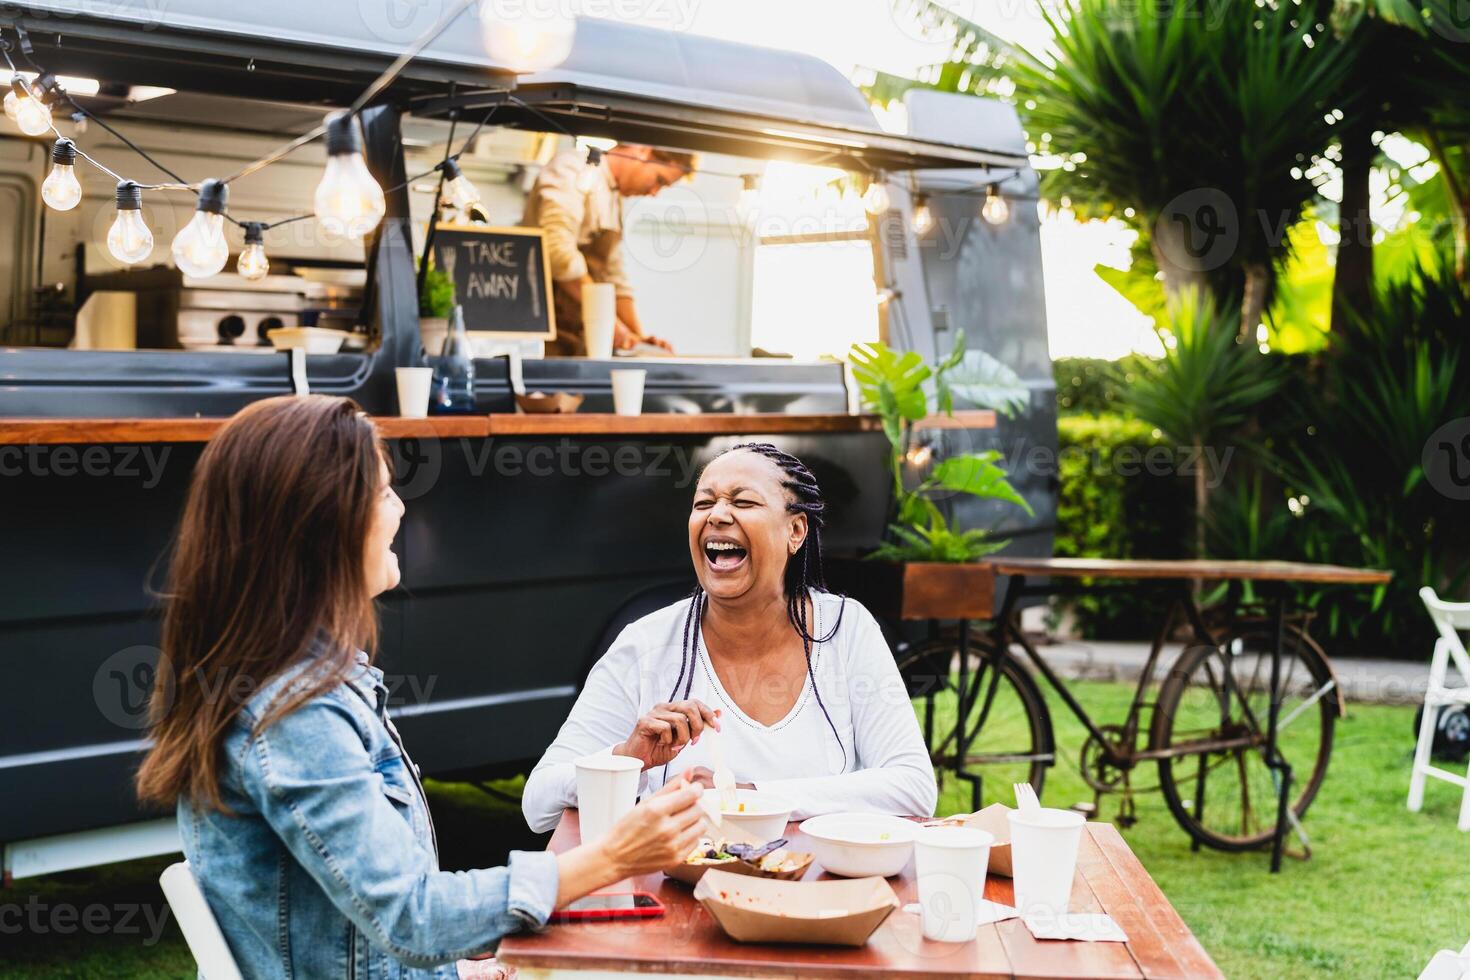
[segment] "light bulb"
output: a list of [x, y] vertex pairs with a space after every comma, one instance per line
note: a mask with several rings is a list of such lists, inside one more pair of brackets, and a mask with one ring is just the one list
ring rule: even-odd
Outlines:
[[445, 203], [461, 211], [468, 212], [472, 205], [479, 203], [481, 199], [479, 191], [465, 176], [455, 160], [449, 159], [443, 165], [443, 172], [445, 179], [443, 190], [443, 199]]
[[552, 68], [564, 61], [571, 52], [576, 32], [576, 18], [555, 12], [558, 5], [538, 5], [549, 9], [523, 12], [516, 16], [497, 15], [497, 9], [506, 5], [486, 0], [480, 11], [482, 37], [487, 53], [495, 64], [519, 72], [531, 72]]
[[51, 130], [52, 116], [49, 107], [39, 99], [32, 96], [17, 99], [15, 120], [22, 133], [31, 136], [41, 136]]
[[227, 262], [229, 251], [223, 228], [227, 192], [226, 185], [216, 180], [208, 180], [201, 186], [195, 215], [175, 237], [171, 250], [176, 266], [187, 276], [194, 278], [208, 278], [220, 272]]
[[576, 178], [576, 187], [579, 193], [585, 195], [591, 193], [597, 185], [597, 181], [602, 178], [601, 164], [603, 157], [603, 151], [597, 147], [589, 146], [587, 150], [587, 166], [581, 169]]
[[913, 222], [916, 234], [923, 236], [932, 226], [933, 222], [932, 212], [926, 197], [918, 194], [915, 198], [915, 206]]
[[58, 211], [70, 211], [78, 205], [82, 197], [82, 188], [75, 174], [75, 161], [77, 152], [71, 140], [61, 137], [54, 144], [52, 153], [53, 167], [42, 187], [42, 197], [47, 205]]
[[250, 222], [245, 225], [245, 244], [237, 263], [237, 271], [245, 280], [256, 281], [264, 278], [269, 272], [270, 264], [264, 249], [263, 239], [264, 225], [258, 222]]
[[11, 90], [6, 93], [3, 101], [4, 111], [7, 117], [12, 120], [16, 119], [19, 99], [29, 97], [19, 77], [12, 79]]
[[999, 225], [1004, 223], [1008, 220], [1010, 213], [1010, 208], [1005, 198], [999, 194], [997, 185], [991, 184], [987, 190], [986, 198], [981, 209], [981, 216], [992, 225]]
[[141, 211], [141, 192], [137, 184], [131, 181], [122, 181], [116, 186], [117, 216], [109, 231], [107, 241], [111, 254], [122, 263], [131, 265], [142, 261], [150, 256], [154, 243], [153, 236], [143, 219]]
[[385, 194], [369, 172], [363, 157], [361, 139], [354, 116], [347, 113], [338, 113], [329, 118], [327, 126], [327, 141], [328, 159], [324, 175], [315, 192], [315, 212], [326, 232], [360, 240], [376, 227], [386, 212]]
[[868, 214], [876, 216], [884, 213], [889, 209], [891, 202], [889, 193], [880, 176], [874, 178], [870, 183], [863, 196], [863, 205]]
[[737, 203], [737, 212], [743, 223], [749, 223], [755, 218], [760, 202], [760, 195], [759, 176], [754, 174], [747, 174], [742, 176], [742, 186]]

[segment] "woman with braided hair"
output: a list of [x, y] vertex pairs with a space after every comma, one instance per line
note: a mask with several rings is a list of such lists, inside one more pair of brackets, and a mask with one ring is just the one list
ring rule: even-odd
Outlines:
[[691, 596], [628, 625], [593, 668], [571, 714], [526, 783], [522, 807], [533, 831], [553, 829], [565, 808], [576, 806], [574, 759], [603, 751], [643, 761], [642, 793], [654, 792], [671, 775], [687, 770], [710, 786], [713, 760], [710, 738], [718, 738], [737, 782], [791, 802], [796, 819], [839, 810], [930, 815], [938, 797], [933, 771], [916, 719], [891, 653], [873, 617], [857, 602], [825, 591], [822, 573], [821, 531], [826, 509], [817, 481], [801, 461], [770, 444], [738, 444], [713, 460], [700, 476], [689, 516], [689, 547], [698, 583]]

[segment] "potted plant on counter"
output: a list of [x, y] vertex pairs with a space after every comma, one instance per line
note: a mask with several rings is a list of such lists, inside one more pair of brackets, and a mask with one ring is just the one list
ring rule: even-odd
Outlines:
[[962, 452], [935, 459], [930, 444], [916, 442], [916, 433], [930, 417], [953, 417], [955, 399], [1008, 416], [1026, 405], [1030, 394], [1016, 373], [986, 353], [965, 349], [963, 332], [958, 332], [952, 352], [931, 367], [915, 352], [899, 352], [881, 343], [853, 345], [848, 358], [865, 409], [878, 415], [890, 446], [889, 460], [893, 484], [892, 517], [884, 541], [861, 562], [838, 563], [834, 577], [843, 588], [880, 614], [903, 619], [982, 619], [992, 614], [995, 574], [978, 560], [1004, 547], [991, 528], [959, 528], [943, 512], [937, 498], [959, 494], [1011, 502], [1031, 513], [1031, 507], [1010, 484], [998, 451]]
[[439, 354], [449, 327], [449, 318], [456, 302], [456, 290], [454, 282], [446, 272], [432, 265], [426, 270], [420, 293], [420, 331], [421, 341], [427, 354], [431, 356]]

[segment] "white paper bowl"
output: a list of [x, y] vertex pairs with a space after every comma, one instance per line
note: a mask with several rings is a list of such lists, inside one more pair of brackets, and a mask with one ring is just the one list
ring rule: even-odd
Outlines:
[[783, 837], [793, 809], [790, 803], [756, 790], [737, 789], [737, 804], [744, 804], [744, 812], [720, 812], [719, 795], [716, 789], [708, 789], [704, 792], [706, 809], [710, 812], [719, 812], [722, 824], [739, 831], [750, 841], [762, 843]]
[[900, 817], [878, 814], [839, 813], [817, 816], [804, 821], [799, 828], [808, 838], [818, 863], [829, 873], [847, 877], [881, 876], [886, 878], [899, 874], [911, 859], [917, 825]]

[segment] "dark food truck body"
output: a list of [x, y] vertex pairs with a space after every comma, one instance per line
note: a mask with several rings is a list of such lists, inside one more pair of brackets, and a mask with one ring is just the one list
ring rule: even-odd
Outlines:
[[[394, 713], [427, 776], [481, 776], [525, 771], [554, 736], [591, 665], [623, 624], [688, 592], [693, 583], [683, 528], [697, 468], [724, 447], [753, 438], [777, 442], [810, 462], [831, 499], [830, 551], [855, 555], [879, 541], [890, 504], [885, 438], [872, 419], [859, 416], [841, 364], [730, 356], [639, 360], [648, 373], [643, 419], [612, 416], [608, 361], [528, 358], [519, 364], [525, 390], [584, 394], [581, 415], [516, 416], [508, 359], [477, 360], [477, 416], [384, 421], [407, 514], [397, 544], [404, 582], [384, 600], [380, 663], [394, 685]], [[146, 733], [145, 698], [160, 640], [157, 589], [193, 465], [217, 422], [253, 400], [294, 391], [287, 355], [183, 343], [201, 320], [213, 325], [236, 299], [156, 269], [165, 298], [161, 315], [137, 292], [137, 338], [161, 330], [174, 350], [66, 350], [44, 336], [50, 322], [15, 301], [0, 358], [0, 537], [0, 662], [11, 682], [0, 689], [0, 835], [7, 879], [176, 849], [172, 817], [139, 810], [130, 783]], [[1054, 401], [1045, 332], [1035, 182], [1013, 112], [983, 100], [915, 92], [909, 99], [912, 138], [880, 133], [862, 96], [832, 68], [814, 58], [584, 19], [572, 57], [558, 70], [518, 79], [487, 66], [472, 37], [439, 41], [363, 119], [369, 165], [385, 187], [405, 180], [404, 133], [458, 110], [471, 120], [500, 99], [491, 134], [544, 130], [547, 115], [571, 133], [758, 159], [827, 160], [889, 173], [894, 208], [869, 226], [876, 283], [893, 291], [880, 327], [889, 343], [932, 357], [962, 327], [969, 342], [1015, 368], [1033, 389], [1031, 409], [988, 430], [944, 430], [939, 437], [959, 448], [1001, 447], [1009, 456], [1055, 445]], [[189, 176], [207, 176], [309, 127], [325, 106], [346, 104], [397, 51], [307, 5], [294, 5], [278, 31], [229, 24], [201, 0], [177, 0], [161, 24], [137, 25], [123, 15], [50, 17], [44, 2], [0, 13], [0, 27], [27, 25], [40, 63], [57, 73], [180, 89], [180, 94], [117, 110], [115, 124], [165, 125]], [[306, 358], [311, 391], [352, 396], [375, 416], [394, 416], [393, 367], [416, 362], [421, 341], [412, 245], [416, 227], [407, 189], [397, 189], [356, 280], [323, 262], [321, 311], [363, 308], [367, 349]], [[39, 163], [12, 164], [38, 145], [7, 138], [3, 193], [16, 194], [13, 297], [30, 294], [37, 239], [47, 282], [61, 253], [42, 228]], [[1000, 524], [1018, 552], [1050, 554], [1055, 486], [1045, 471], [1014, 474], [1036, 517], [966, 501], [961, 521]], [[1015, 169], [1012, 221], [998, 229], [977, 220], [973, 186]], [[242, 111], [235, 126], [255, 120], [263, 137], [245, 143], [210, 111], [220, 98], [290, 101], [273, 114]], [[88, 274], [81, 244], [67, 251], [73, 296], [118, 279]], [[927, 193], [936, 230], [915, 236], [909, 190]], [[274, 210], [300, 209], [307, 196], [277, 193]], [[540, 117], [503, 101], [511, 87]], [[230, 159], [200, 158], [213, 140]], [[688, 309], [686, 328], [696, 330], [703, 313]]]

